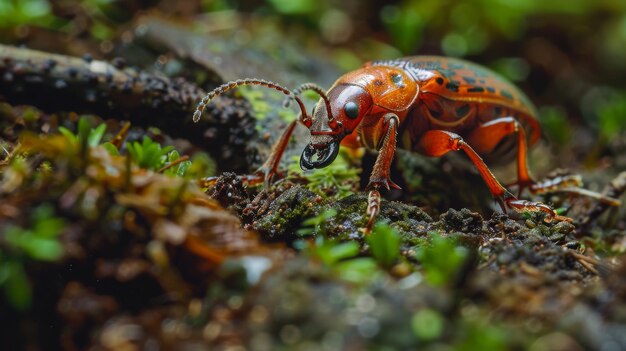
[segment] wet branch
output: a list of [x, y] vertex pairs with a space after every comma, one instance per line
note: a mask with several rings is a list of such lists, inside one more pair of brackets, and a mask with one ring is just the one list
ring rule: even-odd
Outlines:
[[0, 45], [0, 94], [11, 103], [23, 103], [36, 106], [51, 111], [70, 111], [94, 113], [106, 117], [129, 119], [135, 124], [143, 124], [149, 121], [154, 125], [154, 119], [169, 119], [173, 121], [189, 118], [197, 101], [205, 92], [194, 84], [180, 79], [174, 80], [167, 77], [124, 67], [123, 61], [118, 60], [112, 64], [104, 61], [60, 55], [22, 48]]

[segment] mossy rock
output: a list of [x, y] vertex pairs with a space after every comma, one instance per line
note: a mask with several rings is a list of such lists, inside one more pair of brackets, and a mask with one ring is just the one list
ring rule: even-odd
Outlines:
[[[258, 215], [258, 219], [254, 222], [253, 227], [263, 235], [266, 239], [290, 242], [298, 238], [296, 231], [301, 228], [304, 221], [318, 215], [329, 209], [335, 213], [313, 233], [317, 235], [324, 233], [329, 236], [345, 240], [351, 240], [363, 238], [361, 228], [365, 227], [367, 220], [366, 213], [367, 197], [365, 193], [354, 194], [337, 201], [324, 200], [319, 196], [302, 187], [297, 186], [289, 189], [276, 198], [269, 206], [267, 211]], [[385, 222], [398, 231], [406, 244], [414, 245], [419, 237], [423, 236], [427, 231], [428, 223], [432, 222], [432, 218], [418, 207], [399, 202], [382, 200], [378, 221]]]

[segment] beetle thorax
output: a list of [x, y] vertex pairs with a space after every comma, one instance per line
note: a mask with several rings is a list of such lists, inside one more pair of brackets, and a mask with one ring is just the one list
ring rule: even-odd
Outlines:
[[373, 104], [381, 110], [393, 112], [399, 112], [404, 111], [412, 105], [417, 97], [419, 91], [419, 87], [413, 77], [401, 68], [389, 66], [368, 66], [347, 74], [338, 80], [338, 84], [353, 84], [361, 87], [373, 98]]

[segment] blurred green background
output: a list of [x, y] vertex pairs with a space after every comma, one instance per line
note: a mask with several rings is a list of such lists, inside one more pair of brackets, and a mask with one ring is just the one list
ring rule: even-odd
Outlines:
[[[98, 42], [93, 56], [110, 56], [116, 42], [124, 39], [124, 32], [141, 13], [157, 13], [185, 23], [194, 23], [200, 31], [239, 28], [238, 37], [254, 38], [261, 33], [251, 29], [249, 23], [261, 24], [296, 40], [304, 52], [315, 52], [329, 58], [345, 71], [356, 68], [367, 60], [394, 58], [410, 55], [429, 54], [462, 57], [493, 68], [519, 85], [539, 107], [545, 134], [554, 148], [569, 146], [562, 160], [581, 160], [588, 166], [597, 166], [603, 156], [623, 149], [626, 120], [626, 1], [620, 0], [410, 0], [388, 1], [360, 0], [197, 0], [185, 1], [163, 0], [85, 0], [5, 0], [0, 2], [0, 41], [53, 51], [45, 33], [62, 33], [68, 42], [73, 40], [75, 54], [92, 46], [75, 44], [79, 42]], [[624, 167], [620, 160], [613, 166]]]

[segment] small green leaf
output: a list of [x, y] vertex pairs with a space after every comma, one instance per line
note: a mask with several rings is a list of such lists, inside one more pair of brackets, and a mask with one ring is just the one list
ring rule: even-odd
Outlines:
[[73, 134], [70, 130], [64, 127], [59, 127], [58, 132], [64, 136], [72, 142], [77, 142], [78, 140], [77, 136]]
[[63, 252], [63, 248], [61, 244], [57, 241], [53, 239], [37, 237], [38, 236], [29, 236], [26, 240], [22, 240], [22, 249], [32, 258], [37, 260], [46, 261], [55, 261], [62, 257]]
[[56, 237], [61, 231], [64, 228], [65, 224], [64, 220], [60, 218], [46, 218], [40, 220], [36, 222], [33, 228], [34, 234], [40, 237], [51, 238]]
[[372, 258], [366, 257], [359, 258], [356, 258], [340, 262], [334, 266], [335, 269], [339, 274], [341, 278], [347, 281], [355, 283], [364, 283], [372, 280], [378, 275], [379, 269], [376, 263]]
[[36, 260], [49, 261], [54, 261], [60, 259], [63, 253], [63, 247], [61, 243], [57, 241], [57, 237], [61, 232], [65, 226], [64, 220], [54, 216], [53, 208], [48, 204], [44, 204], [35, 209], [31, 217], [32, 224], [31, 228], [23, 228], [13, 225], [6, 227], [5, 238], [6, 242], [12, 247], [14, 251], [23, 253], [28, 257]]
[[302, 223], [302, 228], [298, 229], [296, 233], [300, 236], [304, 236], [311, 235], [322, 232], [321, 225], [336, 215], [337, 211], [334, 209], [328, 209], [318, 215], [307, 219]]
[[417, 312], [413, 317], [411, 323], [414, 334], [420, 339], [426, 341], [433, 340], [441, 336], [444, 328], [444, 319], [438, 311], [426, 308]]
[[355, 242], [348, 242], [342, 243], [335, 240], [330, 240], [326, 239], [322, 236], [317, 236], [315, 244], [309, 244], [306, 248], [311, 255], [316, 257], [328, 266], [332, 266], [342, 260], [354, 257], [359, 253], [359, 245]]
[[467, 249], [461, 246], [457, 246], [456, 240], [447, 237], [443, 237], [435, 232], [429, 233], [431, 238], [431, 245], [419, 248], [416, 255], [424, 270], [426, 279], [429, 283], [438, 286], [442, 286], [451, 282], [456, 276], [458, 271], [468, 255]]
[[378, 263], [384, 267], [389, 267], [395, 263], [400, 254], [400, 242], [401, 242], [399, 234], [391, 227], [384, 223], [379, 222], [374, 226], [372, 234], [367, 237], [367, 238], [372, 254]]
[[161, 147], [161, 145], [146, 136], [145, 135], [140, 143], [136, 141], [128, 144], [127, 148], [130, 156], [137, 165], [143, 168], [156, 170], [163, 166], [167, 159], [167, 154], [171, 152], [174, 148], [171, 146]]
[[106, 142], [102, 144], [102, 147], [111, 155], [115, 156], [119, 155], [119, 151], [116, 146], [109, 142]]
[[99, 126], [91, 130], [90, 131], [88, 137], [88, 144], [90, 147], [94, 147], [100, 144], [106, 130], [106, 125], [104, 124], [100, 124]]
[[357, 255], [359, 251], [359, 245], [355, 242], [347, 242], [334, 245], [328, 250], [328, 256], [333, 263], [345, 259], [353, 257]]
[[19, 310], [25, 310], [30, 307], [32, 298], [31, 288], [26, 275], [20, 262], [10, 261], [3, 264], [8, 266], [9, 274], [3, 285], [6, 298], [13, 307]]
[[78, 122], [77, 132], [78, 140], [83, 141], [87, 141], [89, 140], [89, 136], [91, 132], [91, 126], [87, 118], [80, 118]]

